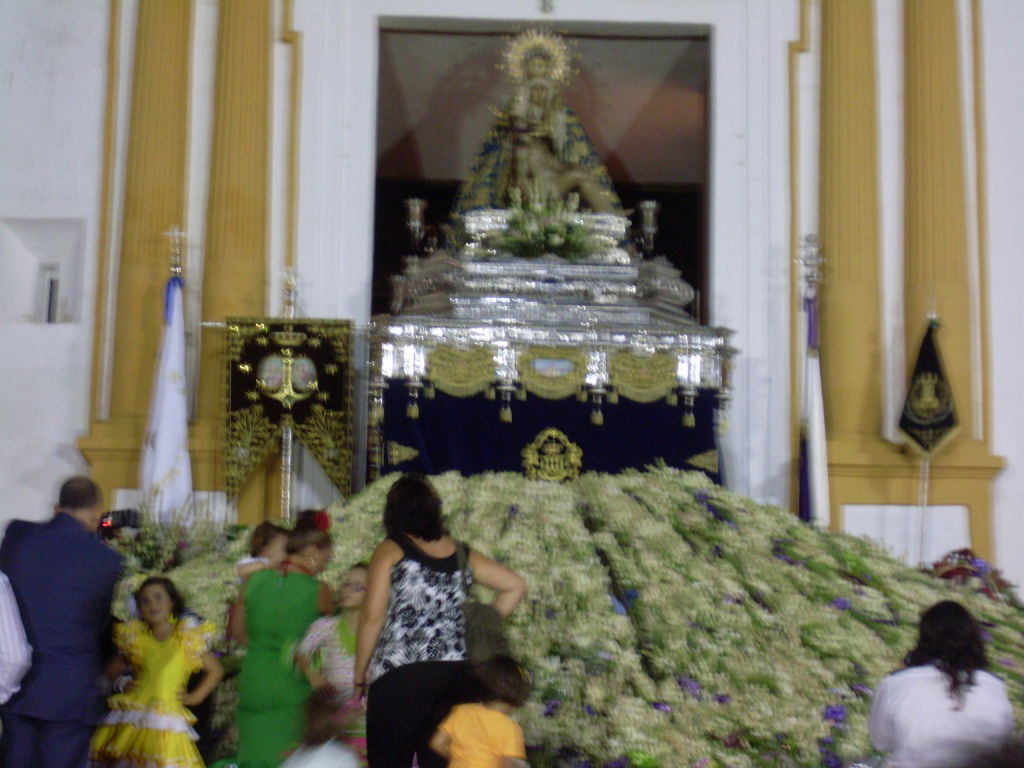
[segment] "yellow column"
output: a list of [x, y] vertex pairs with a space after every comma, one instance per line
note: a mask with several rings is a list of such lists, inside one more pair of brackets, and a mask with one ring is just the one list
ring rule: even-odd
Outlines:
[[[833, 528], [841, 528], [843, 504], [912, 505], [919, 503], [920, 460], [906, 448], [881, 439], [881, 372], [878, 160], [873, 5], [869, 0], [822, 0], [821, 159], [821, 239], [827, 268], [822, 294], [822, 361], [825, 392]], [[943, 318], [942, 347], [964, 426], [958, 438], [936, 457], [931, 470], [930, 503], [968, 505], [973, 546], [981, 556], [991, 557], [990, 484], [1002, 461], [990, 455], [986, 442], [972, 439], [970, 321], [963, 131], [956, 8], [953, 0], [905, 0], [905, 284], [908, 366], [913, 362], [927, 313], [934, 305]]]
[[960, 433], [933, 462], [932, 504], [966, 504], [970, 509], [973, 547], [985, 556], [992, 554], [990, 484], [1003, 462], [990, 454], [988, 439], [976, 440], [973, 402], [987, 393], [976, 390], [972, 373], [972, 329], [966, 193], [964, 126], [961, 87], [961, 62], [955, 0], [905, 0], [904, 30], [905, 38], [905, 314], [908, 366], [912, 364], [930, 311], [936, 311], [942, 322], [939, 338], [961, 425]]
[[[266, 300], [271, 133], [271, 72], [273, 8], [271, 0], [222, 0], [219, 6], [219, 20], [211, 174], [203, 282], [202, 319], [216, 322], [230, 316], [264, 315]], [[199, 478], [220, 483], [218, 441], [221, 426], [224, 377], [222, 369], [223, 331], [207, 330], [203, 333], [199, 390], [199, 425], [206, 450], [193, 458]], [[239, 498], [239, 520], [250, 523], [278, 513], [278, 499], [269, 497], [266, 478], [272, 468], [257, 469]]]
[[[110, 421], [98, 422], [94, 411], [89, 433], [78, 442], [100, 487], [108, 494], [115, 488], [137, 486], [137, 464], [150, 398], [161, 327], [163, 292], [169, 273], [169, 247], [162, 233], [184, 220], [187, 179], [188, 130], [192, 0], [144, 0], [138, 4], [120, 255], [117, 285]], [[108, 53], [108, 67], [117, 67], [116, 47], [117, 15], [112, 16], [111, 34], [116, 37]], [[114, 130], [112, 105], [108, 103], [107, 136]], [[99, 346], [95, 347], [94, 368], [100, 365]], [[97, 295], [97, 304], [105, 303], [105, 295]], [[106, 291], [105, 280], [99, 286]]]
[[821, 207], [820, 238], [826, 266], [821, 294], [822, 370], [825, 393], [833, 528], [842, 526], [841, 510], [871, 467], [879, 463], [881, 398], [880, 279], [879, 244], [877, 107], [875, 82], [874, 5], [870, 0], [824, 0], [821, 9], [822, 39], [821, 120]]

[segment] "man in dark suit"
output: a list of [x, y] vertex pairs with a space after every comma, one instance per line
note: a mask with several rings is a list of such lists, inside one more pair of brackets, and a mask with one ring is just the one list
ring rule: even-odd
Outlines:
[[0, 569], [9, 577], [32, 652], [32, 664], [17, 693], [0, 710], [4, 729], [0, 741], [0, 766], [7, 768], [85, 768], [90, 737], [103, 709], [99, 681], [101, 674], [100, 640], [110, 616], [112, 595], [121, 567], [121, 557], [96, 536], [103, 515], [99, 490], [91, 479], [79, 476], [68, 479], [61, 488], [54, 518], [44, 524], [18, 520], [10, 523], [0, 547]]

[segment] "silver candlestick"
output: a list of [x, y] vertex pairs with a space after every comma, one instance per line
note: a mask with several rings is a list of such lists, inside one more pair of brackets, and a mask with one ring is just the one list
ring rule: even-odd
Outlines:
[[404, 201], [406, 210], [406, 226], [409, 231], [412, 250], [414, 254], [418, 254], [420, 249], [425, 232], [424, 217], [424, 212], [427, 207], [427, 201], [419, 198], [409, 198]]
[[657, 214], [660, 208], [659, 202], [652, 200], [645, 200], [640, 202], [638, 206], [641, 213], [641, 248], [644, 254], [649, 257], [653, 254], [654, 244], [654, 240], [658, 230], [657, 223]]

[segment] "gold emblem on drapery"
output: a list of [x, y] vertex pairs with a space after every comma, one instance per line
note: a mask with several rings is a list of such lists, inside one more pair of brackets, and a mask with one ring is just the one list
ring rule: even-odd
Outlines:
[[284, 426], [293, 426], [295, 436], [307, 446], [332, 482], [345, 494], [350, 491], [352, 466], [351, 401], [351, 325], [349, 321], [327, 320], [294, 320], [278, 318], [241, 318], [228, 320], [224, 403], [227, 450], [226, 483], [229, 494], [237, 494], [250, 473], [271, 451]]
[[529, 479], [558, 482], [578, 477], [582, 468], [582, 449], [557, 428], [545, 428], [522, 452], [524, 472]]

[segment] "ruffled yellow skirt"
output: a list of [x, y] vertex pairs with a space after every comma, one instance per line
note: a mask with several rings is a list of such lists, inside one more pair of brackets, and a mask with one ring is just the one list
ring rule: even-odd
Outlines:
[[[130, 718], [130, 712], [112, 713], [113, 716], [120, 715], [122, 720], [135, 719], [135, 722], [108, 722], [100, 726], [93, 735], [90, 752], [90, 768], [204, 768], [204, 764], [195, 745], [193, 732], [183, 722], [167, 730], [147, 726], [146, 718]], [[161, 719], [168, 716], [156, 716]]]

